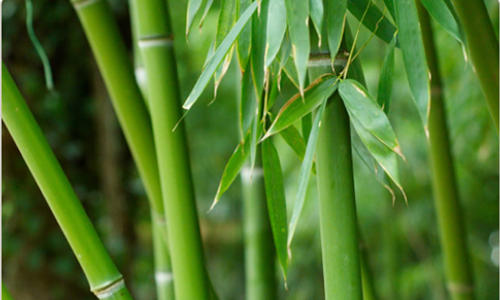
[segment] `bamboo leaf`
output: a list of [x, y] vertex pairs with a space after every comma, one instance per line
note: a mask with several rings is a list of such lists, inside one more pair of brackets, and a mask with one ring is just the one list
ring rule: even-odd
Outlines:
[[428, 70], [420, 26], [415, 3], [415, 0], [399, 0], [394, 2], [396, 11], [396, 18], [399, 29], [399, 41], [407, 76], [412, 94], [417, 106], [427, 137], [428, 135], [427, 123], [430, 110], [430, 74]]
[[[362, 20], [362, 24], [379, 38], [387, 43], [390, 43], [396, 31], [395, 27], [384, 15], [374, 3], [369, 0], [348, 0], [348, 9], [358, 20]], [[368, 6], [369, 6], [368, 10], [363, 20], [362, 18], [365, 11]]]
[[310, 11], [310, 17], [314, 26], [316, 32], [318, 37], [318, 47], [321, 47], [322, 34], [323, 22], [324, 9], [322, 0], [311, 0], [309, 1]]
[[444, 0], [421, 0], [422, 4], [432, 17], [450, 34], [462, 44], [464, 43], [463, 35], [458, 22], [450, 7], [446, 4]]
[[208, 14], [209, 11], [213, 3], [213, 0], [207, 0], [207, 3], [205, 4], [205, 8], [201, 18], [200, 17], [199, 27], [201, 28], [203, 25], [205, 19]]
[[219, 46], [233, 26], [235, 20], [236, 2], [232, 0], [222, 0], [217, 25], [215, 44], [215, 48], [219, 47]]
[[285, 103], [278, 113], [278, 114], [263, 138], [264, 139], [285, 129], [300, 119], [307, 114], [313, 111], [316, 107], [320, 105], [324, 99], [328, 98], [337, 88], [337, 78], [333, 77], [330, 77], [326, 79], [322, 78], [321, 81], [315, 82], [306, 89], [304, 95], [304, 99], [300, 99], [300, 94], [297, 94]]
[[384, 0], [384, 3], [386, 7], [389, 11], [391, 15], [391, 17], [392, 15], [394, 19], [395, 17], [395, 11], [394, 4], [394, 0]]
[[267, 25], [266, 43], [265, 58], [265, 67], [269, 67], [275, 58], [277, 54], [280, 49], [284, 36], [286, 29], [286, 9], [284, 0], [270, 0], [269, 5]]
[[[244, 72], [247, 65], [250, 57], [250, 53], [252, 34], [252, 20], [249, 20], [247, 24], [243, 28], [238, 38], [237, 43], [237, 55], [240, 66], [240, 69]], [[242, 12], [246, 9], [251, 5], [251, 0], [238, 0], [238, 15], [241, 16]]]
[[187, 8], [186, 27], [186, 36], [187, 36], [192, 26], [194, 20], [202, 5], [204, 1], [205, 0], [189, 0], [188, 3]]
[[268, 11], [270, 0], [262, 0], [259, 9], [260, 10], [258, 14], [254, 15], [252, 23], [252, 34], [251, 59], [252, 72], [256, 93], [260, 97], [263, 90], [265, 78], [265, 68], [266, 48], [267, 38], [266, 40], [267, 31]]
[[190, 109], [199, 97], [214, 73], [220, 65], [231, 48], [232, 45], [242, 30], [244, 26], [250, 19], [257, 7], [257, 2], [253, 2], [244, 12], [217, 49], [200, 76], [191, 92], [183, 105], [183, 109]]
[[296, 198], [289, 226], [288, 239], [287, 244], [289, 253], [291, 253], [291, 245], [296, 227], [300, 216], [304, 206], [305, 198], [313, 163], [314, 155], [316, 151], [317, 140], [319, 131], [320, 122], [322, 118], [325, 107], [328, 100], [323, 97], [323, 101], [315, 116], [307, 144], [303, 162], [302, 161], [299, 177], [299, 185]]
[[379, 84], [378, 85], [377, 102], [384, 111], [386, 113], [388, 113], [391, 98], [393, 81], [394, 61], [394, 51], [396, 42], [396, 38], [395, 36], [388, 46], [387, 51], [380, 74]]
[[304, 140], [295, 126], [292, 125], [281, 131], [280, 134], [288, 145], [292, 148], [292, 149], [297, 155], [302, 162], [303, 159], [305, 154], [306, 146]]
[[287, 251], [287, 224], [286, 203], [281, 166], [278, 154], [270, 138], [262, 143], [261, 149], [262, 153], [262, 159], [264, 176], [265, 188], [269, 217], [278, 259], [286, 281], [288, 260]]
[[330, 1], [325, 1], [325, 15], [326, 23], [327, 39], [331, 58], [333, 62], [339, 49], [345, 27], [347, 7], [347, 0], [332, 0]]
[[339, 85], [339, 92], [351, 119], [354, 119], [362, 125], [364, 129], [394, 152], [402, 156], [397, 138], [387, 117], [378, 104], [368, 94], [362, 85], [356, 81], [351, 79], [343, 80]]
[[289, 32], [292, 48], [292, 53], [298, 76], [299, 91], [303, 94], [306, 73], [310, 50], [310, 41], [308, 24], [309, 12], [309, 1], [305, 0], [286, 0], [288, 30]]
[[400, 190], [404, 197], [406, 202], [406, 195], [403, 189], [399, 179], [399, 175], [397, 161], [397, 155], [376, 138], [367, 130], [363, 126], [357, 119], [351, 117], [351, 122], [353, 126], [355, 131], [358, 135], [363, 144], [365, 145], [371, 155], [389, 177]]
[[239, 114], [240, 118], [240, 133], [242, 137], [244, 132], [248, 132], [257, 113], [257, 99], [255, 93], [252, 76], [250, 71], [248, 72], [244, 72], [243, 75], [241, 87], [240, 112]]
[[216, 204], [217, 204], [223, 194], [231, 185], [237, 176], [244, 164], [250, 152], [250, 143], [249, 139], [250, 135], [250, 132], [248, 132], [244, 140], [238, 144], [230, 158], [227, 163], [225, 167], [217, 190], [214, 200], [210, 208], [211, 211]]

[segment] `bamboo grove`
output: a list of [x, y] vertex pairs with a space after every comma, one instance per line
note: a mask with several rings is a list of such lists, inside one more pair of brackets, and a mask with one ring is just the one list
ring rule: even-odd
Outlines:
[[[432, 23], [436, 23], [460, 45], [478, 80], [495, 129], [498, 137], [498, 41], [483, 1], [449, 0], [308, 0], [219, 0], [187, 0], [187, 12], [172, 11], [169, 0], [128, 0], [133, 50], [127, 49], [108, 2], [104, 0], [71, 0], [91, 49], [149, 200], [157, 299], [219, 299], [209, 276], [200, 227], [184, 119], [213, 81], [214, 96], [232, 63], [238, 70], [238, 125], [239, 139], [221, 174], [210, 211], [215, 211], [234, 181], [241, 181], [242, 221], [244, 246], [245, 300], [278, 299], [278, 291], [287, 284], [288, 272], [301, 257], [294, 254], [294, 237], [301, 222], [304, 208], [312, 198], [307, 195], [310, 188], [317, 191], [323, 281], [317, 288], [324, 288], [324, 299], [378, 299], [369, 262], [370, 251], [362, 248], [363, 241], [357, 209], [353, 160], [358, 158], [386, 190], [386, 202], [402, 201], [411, 210], [398, 166], [407, 161], [390, 119], [390, 106], [399, 101], [412, 101], [420, 118], [420, 126], [425, 133], [431, 171], [435, 210], [442, 254], [443, 275], [450, 300], [474, 299], [474, 276], [466, 237], [465, 218], [461, 203], [444, 100], [443, 87]], [[14, 80], [8, 71], [9, 61], [2, 65], [2, 119], [59, 225], [86, 277], [91, 290], [98, 299], [132, 299], [123, 277], [115, 266]], [[185, 99], [181, 97], [174, 44], [177, 39], [188, 39], [191, 31], [203, 28], [208, 14], [218, 7], [216, 32], [199, 76]], [[369, 90], [362, 65], [362, 52], [372, 39], [383, 40], [385, 53], [376, 91]], [[293, 199], [284, 188], [290, 176], [284, 169], [277, 140], [283, 140], [301, 163]], [[400, 56], [412, 99], [397, 99], [393, 94], [396, 60]], [[185, 36], [173, 36], [171, 19], [185, 17]], [[360, 40], [361, 28], [370, 32], [369, 39]], [[2, 293], [9, 300], [7, 289], [3, 286]], [[350, 15], [358, 22], [347, 22]]]

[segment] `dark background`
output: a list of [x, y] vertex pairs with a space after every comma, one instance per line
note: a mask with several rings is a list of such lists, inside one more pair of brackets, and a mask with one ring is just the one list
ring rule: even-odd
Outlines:
[[[40, 60], [28, 38], [25, 23], [25, 1], [5, 0], [2, 7], [3, 58], [38, 121], [91, 219], [137, 299], [154, 299], [154, 288], [149, 210], [144, 191], [110, 104], [91, 52], [76, 15], [68, 1], [34, 0], [34, 22], [35, 30], [49, 57], [55, 79], [55, 92], [47, 92]], [[380, 299], [447, 299], [433, 203], [425, 136], [415, 108], [411, 100], [399, 52], [396, 52], [396, 81], [390, 116], [408, 162], [400, 164], [401, 177], [409, 199], [407, 207], [401, 198], [392, 207], [391, 200], [364, 165], [355, 159], [356, 193], [359, 219]], [[458, 44], [434, 23], [445, 90], [446, 103], [461, 199], [466, 217], [469, 248], [474, 268], [477, 300], [498, 299], [498, 139], [476, 79]], [[89, 288], [78, 264], [5, 127], [2, 129], [2, 274], [4, 283], [16, 299], [92, 299]], [[207, 213], [224, 166], [238, 140], [237, 107], [239, 73], [234, 63], [219, 88], [217, 100], [208, 106], [213, 94], [211, 87], [185, 119], [208, 268], [220, 299], [244, 299], [244, 285], [240, 187], [238, 179], [212, 212]], [[319, 299], [323, 297], [316, 190], [313, 177], [305, 211], [297, 230], [287, 292], [281, 286], [281, 296], [290, 299]], [[218, 1], [214, 6], [201, 32], [195, 27], [186, 43], [184, 31], [186, 5], [184, 1], [170, 1], [175, 35], [175, 43], [182, 96], [186, 97], [200, 72], [209, 45], [214, 36]], [[374, 95], [385, 50], [384, 44], [375, 38], [363, 52], [361, 58], [370, 91]], [[290, 208], [295, 195], [299, 162], [283, 141], [277, 140], [285, 178], [286, 190]], [[131, 50], [130, 31], [127, 0], [112, 0], [112, 6], [127, 45]], [[495, 28], [498, 28], [498, 1], [485, 0], [491, 13]], [[370, 35], [362, 28], [361, 41]], [[354, 31], [358, 22], [349, 18]]]

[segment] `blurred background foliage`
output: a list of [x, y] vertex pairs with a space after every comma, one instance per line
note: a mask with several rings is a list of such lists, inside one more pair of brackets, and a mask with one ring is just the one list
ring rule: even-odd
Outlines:
[[[46, 91], [41, 63], [28, 37], [25, 25], [25, 6], [22, 0], [5, 0], [2, 7], [3, 59], [13, 75], [88, 213], [137, 299], [154, 299], [154, 286], [149, 209], [143, 188], [117, 123], [106, 92], [81, 27], [69, 1], [34, 0], [34, 27], [51, 61], [55, 83], [55, 92]], [[393, 207], [390, 197], [358, 159], [354, 160], [357, 207], [364, 243], [380, 299], [447, 299], [433, 203], [425, 135], [411, 99], [400, 56], [397, 52], [395, 85], [390, 115], [408, 162], [400, 164], [401, 177], [409, 199], [407, 205], [399, 198]], [[498, 244], [499, 181], [498, 174], [498, 139], [476, 79], [458, 44], [438, 26], [434, 24], [445, 91], [446, 105], [461, 199], [467, 222], [467, 237], [474, 270], [477, 300], [498, 299]], [[4, 126], [2, 130], [2, 277], [15, 299], [92, 299], [81, 270], [14, 144]], [[212, 212], [207, 213], [224, 166], [238, 140], [237, 117], [237, 102], [239, 91], [239, 71], [234, 62], [218, 90], [216, 101], [209, 105], [214, 93], [209, 88], [201, 102], [187, 116], [186, 121], [196, 193], [209, 272], [220, 299], [244, 299], [244, 284], [240, 186], [238, 180]], [[297, 230], [288, 282], [288, 292], [280, 285], [282, 299], [321, 299], [323, 295], [316, 184], [314, 177], [311, 181], [305, 212]], [[186, 40], [184, 36], [186, 1], [169, 1], [176, 40], [175, 44], [182, 96], [186, 97], [199, 75], [207, 51], [214, 34], [218, 2], [207, 17], [202, 31], [195, 28]], [[374, 95], [385, 51], [385, 44], [374, 38], [360, 56], [370, 91]], [[296, 187], [299, 161], [283, 141], [278, 141], [288, 200], [293, 200]], [[127, 0], [110, 0], [126, 44], [132, 50]], [[484, 0], [498, 29], [498, 1]], [[360, 38], [363, 42], [371, 35], [362, 28]], [[352, 28], [357, 28], [356, 20], [349, 18]]]

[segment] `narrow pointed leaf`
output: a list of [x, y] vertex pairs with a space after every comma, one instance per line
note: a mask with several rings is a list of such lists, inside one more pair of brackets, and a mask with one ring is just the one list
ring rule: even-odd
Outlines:
[[183, 109], [190, 109], [199, 97], [215, 72], [220, 65], [231, 48], [234, 42], [240, 33], [244, 26], [250, 19], [257, 7], [257, 2], [253, 2], [244, 12], [217, 49], [200, 76], [194, 87], [183, 105]]
[[186, 35], [188, 34], [192, 26], [194, 18], [195, 18], [201, 7], [203, 2], [205, 2], [202, 0], [189, 0], [188, 3], [187, 8], [186, 27]]
[[269, 6], [270, 0], [262, 0], [259, 9], [261, 11], [253, 16], [252, 25], [252, 31], [251, 58], [252, 74], [257, 95], [260, 97], [264, 88], [265, 74], [265, 69], [266, 45], [267, 41], [266, 37], [267, 33], [267, 26]]
[[456, 18], [444, 0], [420, 0], [422, 4], [432, 17], [449, 33], [456, 39], [461, 43], [464, 44], [464, 41], [462, 33]]
[[313, 111], [317, 107], [337, 89], [337, 78], [333, 77], [329, 77], [318, 84], [309, 89], [306, 89], [303, 100], [298, 93], [285, 103], [279, 112], [275, 119], [266, 133], [264, 139], [283, 130], [297, 121], [307, 114]]
[[305, 0], [286, 0], [288, 30], [290, 37], [294, 61], [298, 76], [298, 82], [301, 93], [304, 88], [307, 67], [310, 51], [310, 41], [308, 24], [309, 12], [309, 1]]
[[301, 161], [304, 159], [305, 152], [306, 146], [304, 140], [295, 126], [292, 125], [281, 131], [280, 134], [288, 145], [292, 148], [292, 149], [297, 155]]
[[207, 0], [207, 3], [205, 5], [204, 11], [201, 18], [200, 17], [199, 27], [201, 28], [203, 25], [205, 19], [208, 14], [209, 11], [213, 3], [213, 0]]
[[393, 18], [395, 18], [395, 13], [394, 0], [384, 0], [385, 7], [387, 8]]
[[330, 55], [333, 62], [339, 49], [345, 27], [347, 8], [347, 0], [329, 0], [325, 2], [325, 12], [326, 26], [328, 46], [330, 51]]
[[249, 142], [250, 131], [242, 142], [238, 144], [230, 158], [227, 163], [225, 167], [217, 190], [214, 200], [211, 206], [211, 209], [217, 204], [223, 194], [231, 185], [234, 181], [244, 164], [247, 158], [250, 153], [250, 140]]
[[236, 3], [234, 0], [222, 0], [217, 25], [215, 44], [216, 49], [222, 42], [228, 33], [231, 29], [235, 21]]
[[317, 111], [309, 137], [303, 162], [302, 161], [299, 177], [299, 185], [295, 202], [289, 226], [288, 239], [287, 244], [290, 252], [290, 249], [296, 227], [300, 216], [304, 206], [305, 198], [313, 163], [314, 155], [315, 154], [320, 124], [327, 101], [327, 99], [323, 99], [323, 101], [318, 111]]
[[394, 2], [396, 11], [396, 18], [399, 29], [399, 42], [408, 79], [413, 98], [415, 101], [427, 135], [427, 125], [430, 108], [430, 74], [428, 70], [419, 21], [416, 8], [415, 0], [398, 0]]
[[319, 45], [317, 46], [321, 46], [321, 45], [323, 22], [324, 10], [323, 1], [321, 0], [309, 0], [310, 12], [310, 17], [314, 26], [316, 32], [318, 37]]
[[278, 154], [270, 138], [262, 143], [261, 148], [265, 187], [265, 188], [269, 218], [273, 235], [277, 256], [285, 278], [286, 280], [288, 259], [287, 252], [287, 224], [286, 201], [283, 183], [283, 178], [281, 166]]
[[244, 72], [242, 80], [241, 88], [240, 111], [240, 124], [241, 136], [243, 136], [243, 133], [249, 130], [257, 113], [257, 101], [254, 88], [253, 81], [250, 70], [248, 72]]
[[[242, 30], [237, 40], [237, 55], [240, 66], [240, 69], [244, 72], [249, 60], [250, 56], [250, 50], [252, 35], [252, 20], [249, 20]], [[251, 4], [251, 0], [236, 0], [239, 1], [238, 12], [239, 17]]]
[[400, 154], [401, 153], [396, 136], [387, 117], [379, 105], [368, 94], [364, 87], [356, 81], [351, 79], [343, 80], [339, 85], [339, 92], [351, 119], [356, 119], [366, 130], [390, 149], [396, 153]]
[[286, 29], [286, 8], [284, 0], [270, 0], [269, 5], [267, 25], [266, 43], [265, 58], [265, 66], [269, 67], [275, 58], [281, 46]]
[[[362, 20], [362, 24], [369, 30], [386, 43], [390, 43], [393, 38], [394, 34], [396, 30], [395, 26], [386, 18], [383, 12], [381, 12], [375, 3], [371, 2], [371, 0], [348, 0], [348, 9], [358, 20]], [[368, 10], [364, 18], [362, 19], [364, 12], [368, 6]]]
[[396, 40], [395, 36], [387, 48], [387, 52], [384, 60], [380, 74], [380, 77], [378, 85], [377, 102], [382, 109], [383, 109], [385, 113], [388, 113], [392, 92], [393, 79], [394, 63], [394, 51]]

